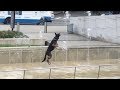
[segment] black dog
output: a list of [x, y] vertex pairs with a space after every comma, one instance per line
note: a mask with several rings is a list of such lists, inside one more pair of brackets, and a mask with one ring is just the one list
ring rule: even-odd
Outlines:
[[47, 57], [47, 61], [50, 66], [51, 62], [50, 64], [49, 59], [53, 58], [52, 57], [51, 51], [53, 51], [57, 46], [58, 48], [58, 43], [57, 42], [59, 38], [60, 34], [61, 33], [57, 34], [55, 32], [55, 36], [49, 45], [45, 54], [44, 60], [42, 61], [43, 63], [46, 59]]

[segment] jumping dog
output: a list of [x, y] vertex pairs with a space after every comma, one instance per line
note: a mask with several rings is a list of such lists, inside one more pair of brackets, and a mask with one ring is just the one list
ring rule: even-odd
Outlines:
[[53, 51], [57, 46], [58, 48], [58, 43], [57, 42], [60, 36], [60, 33], [56, 34], [55, 32], [55, 36], [49, 45], [45, 54], [44, 60], [42, 61], [43, 63], [46, 59], [49, 65], [51, 64], [49, 60], [50, 58], [51, 60], [52, 56], [51, 51]]

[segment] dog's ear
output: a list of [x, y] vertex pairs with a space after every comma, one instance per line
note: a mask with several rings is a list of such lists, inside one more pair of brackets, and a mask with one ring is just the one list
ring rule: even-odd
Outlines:
[[55, 35], [57, 35], [56, 32]]

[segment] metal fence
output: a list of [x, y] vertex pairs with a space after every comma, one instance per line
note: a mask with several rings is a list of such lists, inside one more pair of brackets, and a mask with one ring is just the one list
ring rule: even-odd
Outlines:
[[[120, 70], [119, 72], [120, 66], [118, 65], [111, 65], [110, 64], [106, 65], [92, 66], [78, 66], [64, 67], [60, 67], [46, 68], [36, 69], [26, 70], [28, 69], [24, 70], [20, 70], [6, 71], [0, 71], [1, 74], [1, 72], [3, 73], [7, 73], [9, 77], [10, 74], [10, 73], [12, 74], [16, 74], [15, 72], [21, 72], [21, 78], [20, 76], [19, 79], [56, 79], [56, 78], [59, 79], [92, 79], [90, 78], [97, 79], [108, 78], [112, 78], [119, 79], [120, 77]], [[40, 77], [36, 78], [33, 77], [31, 78], [30, 75], [31, 74], [30, 71], [34, 71], [36, 70], [40, 72], [36, 72], [39, 73], [38, 76], [41, 74], [43, 74], [43, 77], [44, 78]], [[56, 74], [53, 74], [55, 70], [58, 70], [57, 73], [59, 76], [55, 78], [55, 77], [53, 76]], [[61, 75], [60, 77], [60, 74], [66, 75], [64, 74], [62, 73], [64, 73], [66, 72], [67, 75], [68, 72], [68, 77], [66, 78]], [[62, 70], [69, 69], [67, 68], [72, 69], [69, 73], [69, 70], [65, 71], [65, 72]], [[89, 74], [94, 76], [90, 77], [92, 76], [84, 77], [87, 75], [90, 75]], [[35, 73], [35, 72], [32, 72], [32, 75], [37, 76], [38, 75], [34, 75]], [[108, 73], [105, 75], [109, 74], [109, 76], [104, 76], [105, 73]], [[45, 73], [42, 73], [42, 71], [39, 71], [41, 70], [45, 71]], [[61, 71], [61, 72], [57, 69], [60, 69], [63, 68]], [[7, 79], [11, 79], [11, 76], [10, 78], [8, 77]], [[46, 72], [45, 69], [49, 70]], [[18, 79], [19, 78], [14, 78], [14, 79]], [[47, 75], [46, 78], [44, 76]], [[90, 69], [91, 67], [91, 72], [90, 70], [89, 72]], [[82, 69], [83, 69], [85, 70], [83, 71]], [[20, 73], [18, 74], [19, 76], [20, 74]], [[92, 69], [93, 68], [94, 66], [94, 69]], [[81, 70], [80, 68], [81, 68], [82, 68]], [[80, 71], [78, 70], [80, 69]], [[85, 73], [86, 71], [86, 74]]]

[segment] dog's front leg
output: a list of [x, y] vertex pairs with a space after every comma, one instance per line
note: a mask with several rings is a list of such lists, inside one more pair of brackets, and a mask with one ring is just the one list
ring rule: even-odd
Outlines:
[[58, 47], [58, 44], [51, 44], [53, 45], [51, 46]]

